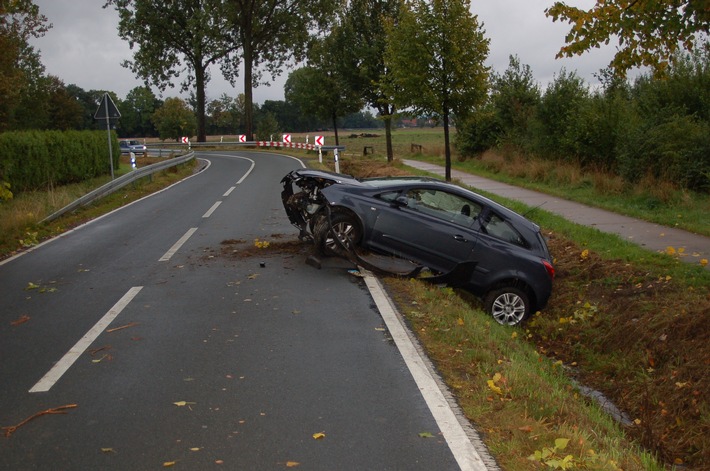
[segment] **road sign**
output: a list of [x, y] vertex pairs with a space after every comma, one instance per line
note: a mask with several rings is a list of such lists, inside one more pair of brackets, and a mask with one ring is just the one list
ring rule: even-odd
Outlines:
[[246, 143], [246, 135], [239, 135], [239, 142], [242, 143]]
[[108, 93], [105, 93], [101, 100], [98, 108], [94, 115], [94, 119], [107, 119], [105, 120], [117, 119], [122, 116]]
[[323, 146], [324, 144], [324, 136], [315, 136], [314, 139], [314, 145], [319, 146]]
[[181, 143], [185, 144], [189, 144], [189, 137], [185, 137], [187, 136], [181, 138]]
[[283, 134], [282, 142], [283, 141], [285, 143], [291, 143], [291, 135], [289, 134]]

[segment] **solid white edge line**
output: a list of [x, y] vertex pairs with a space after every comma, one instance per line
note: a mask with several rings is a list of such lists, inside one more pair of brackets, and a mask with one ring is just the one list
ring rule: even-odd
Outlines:
[[216, 209], [221, 205], [222, 201], [217, 201], [217, 202], [213, 204], [213, 206], [201, 217], [204, 218], [209, 218]]
[[166, 253], [158, 261], [168, 261], [181, 247], [197, 230], [199, 228], [190, 228]]
[[487, 471], [486, 465], [458, 420], [456, 416], [410, 338], [377, 278], [365, 270], [361, 269], [364, 274], [364, 280], [389, 331], [433, 416], [462, 471]]
[[73, 364], [78, 358], [82, 354], [143, 288], [143, 286], [133, 287], [89, 330], [29, 391], [30, 393], [41, 392], [47, 392]]

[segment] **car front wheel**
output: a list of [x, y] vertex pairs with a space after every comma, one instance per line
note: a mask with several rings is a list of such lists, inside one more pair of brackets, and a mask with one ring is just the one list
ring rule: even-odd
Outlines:
[[[316, 223], [314, 231], [314, 240], [317, 248], [322, 254], [331, 256], [343, 254], [343, 246], [350, 248], [354, 248], [360, 241], [362, 234], [359, 224], [355, 217], [349, 214], [340, 212], [333, 212], [330, 218], [330, 225], [327, 217], [323, 217]], [[337, 237], [338, 241], [334, 238]]]
[[530, 303], [528, 295], [523, 291], [514, 287], [507, 287], [494, 290], [488, 293], [484, 302], [486, 310], [499, 324], [512, 326], [518, 324], [528, 317], [530, 313]]

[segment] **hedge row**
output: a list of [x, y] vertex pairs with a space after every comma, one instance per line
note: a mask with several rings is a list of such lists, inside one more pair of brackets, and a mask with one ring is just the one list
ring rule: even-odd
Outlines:
[[[12, 193], [41, 189], [50, 186], [78, 182], [111, 172], [107, 133], [103, 131], [20, 131], [0, 133], [0, 182], [9, 183]], [[114, 169], [118, 168], [120, 151], [116, 135], [112, 132], [110, 138]]]

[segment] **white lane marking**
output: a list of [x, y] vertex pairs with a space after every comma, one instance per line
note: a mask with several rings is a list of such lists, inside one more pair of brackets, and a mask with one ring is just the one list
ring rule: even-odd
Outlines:
[[201, 217], [205, 218], [209, 218], [216, 209], [221, 205], [222, 201], [218, 201]]
[[158, 261], [168, 261], [181, 247], [197, 230], [199, 228], [190, 228], [166, 253]]
[[198, 160], [202, 160], [206, 162], [206, 166], [202, 170], [187, 177], [182, 180], [178, 181], [167, 187], [145, 196], [137, 200], [115, 209], [110, 212], [100, 216], [72, 229], [62, 233], [54, 237], [32, 247], [4, 260], [0, 261], [0, 266], [1, 266], [20, 257], [36, 250], [54, 241], [62, 238], [87, 226], [113, 214], [119, 211], [127, 208], [144, 200], [166, 191], [179, 184], [199, 175], [205, 170], [211, 166], [211, 162], [202, 158], [198, 158]]
[[486, 471], [487, 467], [464, 430], [429, 370], [405, 330], [388, 297], [384, 292], [378, 280], [371, 274], [364, 271], [366, 284], [391, 335], [403, 357], [407, 366], [422, 394], [433, 416], [462, 471]]
[[236, 187], [234, 186], [232, 186], [232, 187], [228, 189], [228, 191], [223, 194], [223, 197], [227, 197], [234, 191]]
[[251, 161], [251, 165], [249, 169], [236, 183], [238, 185], [242, 183], [250, 174], [254, 168], [255, 166], [255, 162], [251, 159], [249, 159], [245, 157], [238, 157], [247, 160]]
[[143, 286], [133, 287], [98, 321], [49, 371], [29, 390], [30, 393], [39, 392], [47, 392], [61, 377], [72, 365], [78, 358], [82, 354], [143, 288]]

